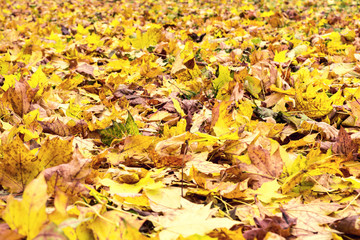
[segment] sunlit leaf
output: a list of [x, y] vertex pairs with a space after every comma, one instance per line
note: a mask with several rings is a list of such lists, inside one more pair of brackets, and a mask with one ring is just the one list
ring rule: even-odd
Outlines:
[[283, 50], [285, 51], [277, 52], [276, 52], [274, 57], [274, 61], [277, 62], [283, 63], [288, 61], [290, 59], [286, 57], [287, 50]]
[[96, 238], [100, 240], [115, 239], [124, 240], [131, 239], [135, 239], [144, 240], [148, 238], [143, 235], [128, 222], [127, 218], [131, 216], [114, 210], [112, 211], [108, 211], [102, 214], [102, 218], [98, 218], [93, 222], [89, 226], [93, 232]]
[[149, 47], [149, 46], [157, 44], [158, 41], [160, 37], [161, 31], [160, 33], [161, 28], [157, 25], [153, 25], [153, 26], [144, 33], [143, 33], [139, 30], [136, 31], [136, 38], [130, 40], [133, 47], [138, 48], [136, 49], [141, 49]]
[[182, 109], [180, 104], [178, 100], [174, 98], [172, 98], [172, 101], [174, 105], [174, 107], [178, 113], [179, 113], [181, 117], [184, 117], [185, 115], [184, 111]]
[[28, 237], [28, 239], [34, 239], [44, 226], [47, 221], [46, 207], [47, 195], [47, 186], [43, 175], [39, 175], [37, 178], [27, 185], [23, 194], [23, 199], [19, 201], [12, 196], [10, 196], [8, 200], [7, 206], [3, 214], [3, 218], [9, 225], [12, 229], [16, 229], [19, 233]]
[[126, 133], [129, 135], [137, 135], [139, 134], [139, 130], [135, 122], [133, 117], [129, 111], [128, 110], [128, 115], [127, 119], [125, 123]]
[[230, 71], [227, 67], [220, 65], [219, 66], [219, 76], [215, 79], [213, 81], [213, 85], [215, 89], [221, 89], [224, 85], [232, 80], [232, 79], [230, 75]]

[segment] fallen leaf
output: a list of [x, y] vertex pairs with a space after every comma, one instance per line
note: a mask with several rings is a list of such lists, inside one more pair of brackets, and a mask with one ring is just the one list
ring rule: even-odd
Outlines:
[[210, 211], [210, 204], [203, 206], [197, 206], [192, 204], [188, 206], [193, 205], [191, 208], [188, 208], [182, 204], [183, 208], [173, 211], [173, 213], [169, 212], [163, 217], [159, 217], [158, 222], [165, 228], [159, 233], [160, 240], [165, 239], [169, 240], [176, 239], [181, 235], [184, 237], [187, 237], [196, 234], [203, 235], [212, 231], [213, 229], [225, 227], [226, 228], [230, 228], [239, 222], [224, 218], [211, 218], [212, 211]]
[[24, 81], [16, 81], [14, 87], [8, 89], [3, 97], [3, 98], [7, 99], [5, 101], [9, 102], [11, 105], [14, 112], [20, 116], [22, 116], [27, 113], [30, 109], [31, 104], [30, 103], [32, 99], [32, 91], [28, 83]]
[[292, 235], [291, 233], [292, 229], [296, 224], [297, 220], [295, 218], [291, 218], [285, 211], [286, 210], [281, 209], [282, 215], [282, 217], [276, 216], [265, 216], [265, 218], [260, 220], [260, 219], [255, 218], [255, 222], [257, 226], [257, 227], [250, 230], [245, 231], [243, 235], [247, 239], [268, 239], [268, 232], [271, 232], [279, 235], [284, 238], [288, 238]]
[[354, 215], [352, 216], [346, 217], [338, 220], [329, 225], [331, 226], [330, 227], [346, 234], [348, 234], [356, 236], [360, 236], [359, 217], [358, 215]]
[[94, 67], [86, 63], [83, 63], [78, 65], [77, 64], [76, 71], [79, 73], [86, 76], [90, 76], [90, 77], [94, 78], [94, 73], [93, 75], [94, 69]]
[[26, 186], [23, 196], [22, 200], [19, 201], [12, 196], [9, 196], [7, 206], [2, 216], [5, 221], [10, 227], [11, 229], [16, 230], [21, 234], [27, 236], [28, 239], [34, 239], [41, 230], [45, 225], [47, 221], [46, 206], [46, 202], [48, 197], [47, 192], [47, 186], [43, 174], [39, 175], [39, 176]]
[[346, 131], [343, 127], [341, 127], [337, 138], [336, 142], [333, 147], [333, 152], [336, 154], [338, 154], [346, 157], [348, 161], [353, 159], [353, 154], [356, 153], [357, 153], [359, 147], [358, 144], [352, 141], [351, 137]]
[[84, 184], [87, 176], [91, 173], [90, 164], [91, 159], [84, 159], [77, 146], [72, 154], [72, 158], [70, 162], [51, 167], [44, 170], [44, 175], [48, 185], [48, 192], [53, 194], [56, 188], [64, 192], [70, 197], [72, 197], [71, 201], [72, 200], [77, 199], [83, 196], [88, 196], [89, 190]]
[[129, 214], [125, 214], [114, 210], [112, 211], [108, 211], [102, 214], [101, 217], [96, 218], [95, 221], [89, 224], [89, 228], [93, 231], [95, 237], [100, 240], [113, 239], [118, 239], [122, 240], [131, 239], [135, 239], [144, 240], [148, 238], [143, 235], [136, 229], [128, 223], [127, 218], [131, 218]]
[[263, 173], [267, 174], [272, 177], [276, 178], [280, 176], [281, 172], [282, 172], [283, 164], [281, 161], [277, 161], [278, 159], [271, 157], [269, 151], [261, 147], [260, 144], [258, 147], [253, 144], [249, 145], [248, 150], [249, 157], [253, 164]]
[[1, 224], [0, 225], [0, 237], [1, 239], [14, 240], [20, 240], [26, 237], [20, 234], [16, 232], [18, 231], [11, 230], [8, 224], [4, 223], [3, 223]]

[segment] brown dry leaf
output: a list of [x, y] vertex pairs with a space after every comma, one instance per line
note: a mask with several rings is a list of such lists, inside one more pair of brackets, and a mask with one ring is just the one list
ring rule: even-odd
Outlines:
[[360, 225], [359, 221], [360, 221], [359, 215], [355, 215], [347, 217], [338, 220], [331, 224], [330, 223], [330, 227], [345, 234], [348, 234], [356, 236], [360, 236]]
[[84, 63], [77, 65], [76, 70], [79, 73], [86, 76], [90, 76], [90, 77], [94, 78], [93, 71], [94, 73], [94, 67], [86, 63]]
[[329, 224], [334, 222], [338, 219], [336, 218], [328, 216], [343, 207], [336, 203], [328, 203], [319, 201], [311, 203], [305, 204], [301, 203], [300, 199], [294, 199], [289, 202], [283, 206], [284, 209], [290, 217], [297, 219], [297, 225], [293, 230], [292, 234], [299, 237], [302, 236], [313, 236], [319, 233], [327, 235], [331, 234], [332, 231], [324, 225]]
[[71, 134], [69, 127], [57, 118], [53, 118], [48, 121], [39, 121], [40, 125], [42, 126], [43, 130], [44, 133], [48, 133], [60, 136], [70, 136]]
[[0, 226], [0, 239], [13, 240], [19, 240], [24, 239], [25, 236], [24, 236], [20, 234], [16, 232], [18, 231], [12, 230], [10, 229], [9, 225], [5, 223], [1, 223]]
[[156, 167], [163, 167], [167, 166], [172, 167], [179, 167], [184, 166], [187, 161], [191, 160], [191, 155], [186, 155], [182, 154], [182, 150], [184, 151], [186, 147], [187, 149], [192, 146], [184, 146], [188, 144], [186, 144], [186, 140], [190, 135], [184, 133], [173, 137], [163, 141], [158, 142], [155, 147], [155, 149], [150, 151], [150, 156]]
[[260, 220], [256, 218], [255, 217], [255, 222], [257, 226], [257, 227], [250, 230], [245, 231], [243, 235], [247, 239], [269, 239], [266, 237], [268, 237], [267, 233], [270, 232], [277, 234], [284, 238], [288, 238], [292, 235], [291, 232], [292, 228], [296, 226], [296, 222], [297, 222], [296, 218], [291, 218], [281, 207], [280, 209], [282, 213], [282, 217], [276, 216], [268, 216], [266, 215], [264, 219]]
[[334, 127], [324, 122], [308, 121], [303, 121], [301, 124], [301, 131], [309, 132], [314, 131], [315, 131], [319, 132], [324, 139], [324, 140], [328, 140], [333, 141], [335, 140], [339, 133], [339, 130], [338, 130]]
[[252, 163], [251, 164], [241, 163], [227, 169], [221, 172], [222, 181], [242, 181], [249, 178], [249, 187], [253, 189], [258, 189], [264, 183], [273, 180], [281, 176], [283, 167], [283, 163], [279, 151], [277, 151], [272, 155], [270, 157], [270, 152], [259, 145], [260, 146], [256, 146], [252, 143], [248, 148], [248, 155]]
[[70, 129], [70, 132], [72, 136], [79, 135], [83, 136], [85, 139], [88, 136], [89, 132], [88, 125], [85, 120], [81, 119], [81, 120], [74, 122], [68, 122], [67, 125]]
[[356, 120], [354, 124], [354, 126], [360, 127], [360, 118], [359, 120], [360, 112], [360, 104], [358, 100], [350, 102], [347, 104], [350, 106], [352, 115], [354, 116]]
[[251, 161], [260, 171], [260, 172], [270, 176], [274, 178], [278, 178], [280, 175], [282, 171], [283, 167], [283, 163], [280, 159], [270, 156], [270, 152], [262, 147], [261, 145], [255, 146], [254, 144], [250, 144], [248, 148], [248, 154]]
[[247, 179], [249, 179], [249, 183], [248, 184], [249, 188], [256, 189], [257, 189], [265, 182], [273, 180], [274, 179], [270, 176], [263, 176], [260, 174], [258, 174], [259, 170], [257, 167], [251, 164], [240, 163], [221, 172], [221, 180], [223, 181], [227, 181], [236, 182], [243, 181]]
[[353, 154], [358, 152], [359, 145], [351, 139], [351, 137], [346, 131], [343, 127], [341, 127], [337, 138], [336, 142], [333, 147], [333, 152], [342, 156], [346, 156], [346, 160], [352, 160], [353, 158]]
[[191, 156], [190, 155], [182, 156], [163, 155], [159, 155], [154, 151], [150, 151], [150, 155], [152, 160], [157, 168], [167, 167], [171, 167], [180, 168], [185, 165], [186, 162], [191, 160]]
[[273, 28], [281, 27], [283, 21], [283, 17], [282, 17], [281, 13], [278, 12], [276, 13], [269, 18], [268, 20], [270, 24]]
[[30, 103], [34, 94], [32, 94], [32, 89], [31, 89], [29, 84], [25, 81], [16, 81], [14, 87], [7, 90], [3, 96], [3, 101], [9, 102], [11, 105], [15, 113], [21, 116], [29, 112], [30, 108]]
[[49, 168], [44, 171], [44, 175], [48, 185], [48, 193], [54, 193], [54, 189], [57, 188], [66, 193], [69, 197], [77, 199], [81, 196], [86, 196], [90, 190], [84, 184], [87, 176], [90, 174], [91, 170], [90, 165], [92, 159], [84, 159], [77, 146], [76, 147], [72, 156], [72, 160], [68, 163], [63, 164]]
[[57, 117], [55, 118], [51, 118], [47, 120], [41, 121], [39, 121], [40, 126], [43, 128], [43, 132], [55, 135], [62, 136], [60, 137], [71, 136], [80, 135], [84, 137], [87, 137], [89, 133], [88, 125], [84, 119], [76, 121], [71, 120], [66, 123], [62, 122], [66, 119], [62, 118], [63, 121], [59, 120], [61, 119]]

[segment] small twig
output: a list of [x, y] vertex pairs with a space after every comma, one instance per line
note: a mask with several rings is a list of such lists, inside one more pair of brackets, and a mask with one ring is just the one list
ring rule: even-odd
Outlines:
[[322, 185], [312, 176], [307, 173], [304, 173], [317, 184], [323, 188], [325, 192], [330, 198], [331, 199], [332, 199], [330, 193], [328, 192], [332, 191], [328, 189]]
[[226, 212], [224, 212], [225, 216], [230, 219], [234, 219], [229, 215], [229, 206], [232, 210], [234, 208], [233, 206], [222, 199], [222, 198], [215, 195], [214, 198], [222, 202], [224, 205]]
[[96, 215], [103, 220], [112, 224], [117, 225], [115, 226], [119, 227], [119, 223], [112, 221], [112, 220], [105, 217], [100, 214], [95, 208], [88, 204], [84, 202], [78, 201], [73, 204], [75, 205], [83, 205], [91, 209], [95, 214]]
[[184, 183], [184, 160], [187, 153], [189, 144], [188, 145], [188, 140], [185, 140], [185, 147], [182, 160], [181, 171], [181, 197], [184, 197], [183, 193]]
[[360, 103], [356, 97], [354, 97], [357, 103], [360, 104]]
[[356, 197], [352, 199], [344, 209], [338, 211], [338, 212], [342, 212], [346, 210], [355, 200], [359, 198], [360, 194], [360, 192], [359, 192]]
[[263, 177], [270, 179], [276, 180], [277, 178], [270, 175], [253, 172], [247, 171], [242, 171], [242, 173], [257, 175]]

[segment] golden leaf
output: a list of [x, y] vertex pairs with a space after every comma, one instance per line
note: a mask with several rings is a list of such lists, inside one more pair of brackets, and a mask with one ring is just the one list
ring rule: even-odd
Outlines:
[[23, 195], [23, 199], [20, 201], [11, 196], [8, 199], [7, 206], [4, 212], [2, 217], [11, 228], [11, 229], [15, 229], [21, 234], [27, 236], [28, 240], [34, 239], [41, 230], [47, 221], [46, 207], [47, 195], [47, 186], [43, 175], [40, 175], [30, 183], [25, 189]]

